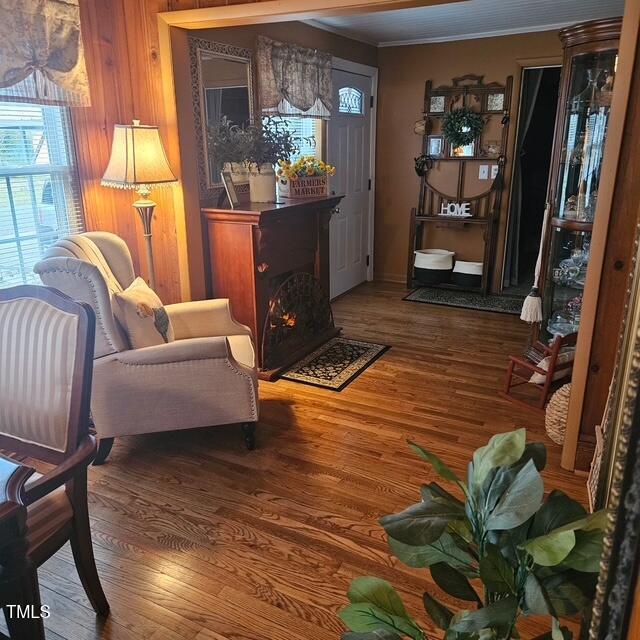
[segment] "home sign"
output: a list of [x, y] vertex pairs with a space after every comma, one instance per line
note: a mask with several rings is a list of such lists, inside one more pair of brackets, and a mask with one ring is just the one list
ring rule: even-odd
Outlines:
[[440, 216], [459, 217], [471, 217], [472, 215], [470, 209], [471, 205], [470, 202], [450, 202], [441, 204]]

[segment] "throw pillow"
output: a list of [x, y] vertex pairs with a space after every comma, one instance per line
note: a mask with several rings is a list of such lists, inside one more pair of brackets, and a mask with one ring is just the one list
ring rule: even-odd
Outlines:
[[[556, 361], [557, 365], [564, 364], [573, 360], [575, 353], [575, 348], [572, 347], [563, 349], [559, 354]], [[553, 377], [554, 381], [570, 376], [572, 372], [572, 368], [568, 368], [556, 372]], [[545, 380], [545, 376], [534, 372], [529, 380], [530, 383], [539, 384], [544, 384]], [[548, 356], [541, 361], [536, 365], [547, 372], [552, 357]]]
[[174, 341], [174, 331], [167, 313], [160, 299], [141, 277], [137, 277], [125, 291], [115, 293], [113, 297], [115, 301], [114, 310], [116, 317], [127, 335], [132, 349], [144, 348]]

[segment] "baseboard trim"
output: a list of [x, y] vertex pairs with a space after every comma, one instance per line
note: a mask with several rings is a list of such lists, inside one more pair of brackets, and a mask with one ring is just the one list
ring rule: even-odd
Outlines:
[[405, 284], [406, 280], [406, 274], [382, 273], [375, 273], [374, 276], [374, 280], [380, 282], [385, 282]]

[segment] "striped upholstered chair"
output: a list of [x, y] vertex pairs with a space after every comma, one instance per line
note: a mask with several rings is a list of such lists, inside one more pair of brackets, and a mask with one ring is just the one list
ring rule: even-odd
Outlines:
[[[96, 442], [88, 430], [95, 323], [95, 316], [89, 305], [75, 302], [54, 289], [38, 286], [23, 286], [0, 290], [0, 449], [4, 455], [0, 457], [0, 476], [10, 475], [16, 481], [8, 482], [4, 504], [0, 506], [0, 597], [12, 638], [35, 640], [45, 637], [41, 618], [36, 617], [20, 618], [10, 605], [32, 605], [39, 614], [38, 567], [69, 540], [81, 581], [95, 611], [102, 616], [108, 615], [109, 607], [99, 580], [93, 554], [87, 504], [87, 468], [96, 454]], [[12, 523], [3, 520], [7, 503], [12, 503], [16, 515]], [[41, 463], [49, 468], [42, 476], [31, 467]]]

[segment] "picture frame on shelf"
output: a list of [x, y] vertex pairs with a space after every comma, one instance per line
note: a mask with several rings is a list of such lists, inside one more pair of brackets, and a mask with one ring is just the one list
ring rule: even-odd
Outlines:
[[221, 171], [221, 177], [230, 206], [235, 209], [239, 204], [239, 199], [232, 178], [231, 171]]
[[444, 157], [444, 152], [445, 148], [444, 141], [444, 137], [441, 135], [429, 135], [427, 138], [427, 155], [433, 158], [440, 158]]
[[487, 97], [487, 111], [492, 112], [499, 112], [503, 111], [505, 103], [505, 96], [504, 92], [498, 92], [494, 93], [489, 93]]
[[480, 156], [488, 158], [498, 158], [501, 153], [501, 144], [499, 140], [488, 140], [483, 144]]
[[429, 113], [436, 114], [441, 114], [445, 112], [445, 95], [432, 95], [429, 104]]
[[475, 141], [468, 144], [456, 147], [451, 145], [450, 153], [452, 157], [461, 158], [465, 158], [474, 157], [475, 151]]

